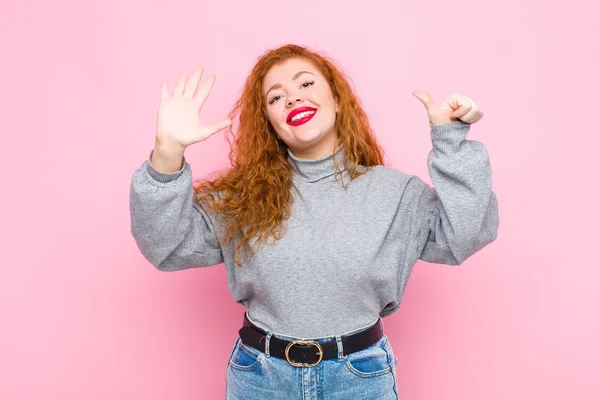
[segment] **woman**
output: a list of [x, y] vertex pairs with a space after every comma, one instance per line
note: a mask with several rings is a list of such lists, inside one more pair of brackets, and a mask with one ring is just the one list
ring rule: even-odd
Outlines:
[[[429, 117], [433, 147], [427, 162], [434, 189], [417, 177], [383, 166], [383, 153], [346, 78], [330, 60], [306, 48], [290, 45], [269, 51], [258, 60], [229, 119], [202, 126], [197, 115], [215, 82], [212, 75], [200, 86], [202, 67], [182, 76], [172, 96], [163, 80], [154, 150], [132, 177], [130, 205], [132, 232], [143, 255], [159, 270], [172, 271], [224, 263], [232, 298], [248, 308], [227, 366], [227, 399], [397, 399], [396, 359], [380, 320], [398, 310], [409, 275], [417, 259], [456, 266], [496, 238], [498, 223], [497, 199], [491, 188], [491, 170], [485, 146], [465, 139], [471, 124], [482, 118], [482, 111], [469, 99], [457, 93], [438, 105], [424, 92], [412, 93], [424, 104]], [[232, 167], [212, 180], [203, 180], [193, 187], [191, 168], [183, 156], [186, 148], [231, 125], [236, 116], [240, 119], [230, 155]]]

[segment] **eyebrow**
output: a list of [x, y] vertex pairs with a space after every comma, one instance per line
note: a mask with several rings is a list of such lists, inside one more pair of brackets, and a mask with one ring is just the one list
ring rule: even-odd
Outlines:
[[[293, 75], [292, 80], [296, 80], [300, 75], [307, 73], [312, 74], [311, 72], [307, 71], [300, 71]], [[266, 92], [265, 97], [266, 97], [271, 90], [280, 88], [283, 86], [279, 83], [274, 85]]]

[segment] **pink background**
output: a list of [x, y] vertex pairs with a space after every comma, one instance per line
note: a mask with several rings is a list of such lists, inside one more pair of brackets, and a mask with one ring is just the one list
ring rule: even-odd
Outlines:
[[[201, 116], [206, 122], [226, 116], [256, 58], [267, 49], [289, 42], [307, 45], [329, 53], [351, 77], [392, 166], [427, 179], [426, 158], [431, 146], [425, 107], [410, 93], [417, 88], [430, 92], [438, 103], [455, 91], [470, 96], [484, 111], [485, 117], [471, 128], [470, 138], [485, 143], [490, 153], [501, 218], [499, 240], [458, 267], [417, 263], [400, 310], [383, 321], [398, 357], [398, 390], [403, 400], [600, 399], [600, 287], [598, 191], [599, 104], [599, 8], [593, 1], [573, 0], [559, 6], [540, 1], [481, 2], [473, 0], [355, 3], [339, 0], [319, 4], [273, 1], [4, 1], [0, 4], [2, 172], [2, 278], [0, 282], [0, 399], [221, 399], [224, 394], [226, 364], [242, 320], [243, 307], [230, 298], [223, 266], [172, 273], [159, 273], [142, 257], [130, 235], [128, 201], [130, 177], [152, 149], [161, 77], [174, 82], [181, 72], [201, 63], [218, 80]], [[227, 165], [227, 142], [221, 134], [187, 150], [196, 179]]]

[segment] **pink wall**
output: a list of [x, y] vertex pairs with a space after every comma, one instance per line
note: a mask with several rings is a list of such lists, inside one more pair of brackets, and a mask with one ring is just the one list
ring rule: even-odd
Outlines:
[[[217, 83], [204, 111], [205, 121], [222, 118], [229, 110], [254, 60], [266, 49], [292, 41], [329, 52], [350, 75], [393, 166], [427, 179], [426, 157], [431, 145], [425, 107], [410, 94], [416, 89], [428, 90], [438, 102], [455, 91], [468, 95], [484, 109], [485, 118], [471, 128], [470, 138], [484, 142], [489, 149], [500, 206], [501, 227], [498, 240], [459, 268], [419, 262], [415, 268], [400, 311], [384, 320], [398, 359], [398, 386], [403, 400], [600, 399], [600, 307], [598, 240], [599, 83], [598, 6], [592, 1], [576, 0], [554, 7], [543, 1], [443, 1], [395, 2], [371, 7], [340, 0], [319, 5], [276, 1], [64, 1], [3, 0], [0, 6], [2, 171], [3, 276], [0, 280], [0, 399], [222, 399], [226, 365], [244, 310], [229, 297], [223, 266], [161, 274], [143, 259], [129, 233], [128, 194], [131, 175], [152, 149], [161, 76], [175, 81], [181, 71], [202, 64], [217, 75]], [[221, 134], [187, 151], [196, 178], [227, 165], [227, 144]]]

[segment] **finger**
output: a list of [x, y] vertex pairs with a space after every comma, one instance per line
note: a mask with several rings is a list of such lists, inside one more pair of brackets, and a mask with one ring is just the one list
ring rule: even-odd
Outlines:
[[216, 78], [214, 75], [210, 75], [202, 84], [199, 88], [195, 96], [194, 97], [195, 100], [199, 102], [201, 106], [205, 101], [213, 87]]
[[431, 106], [435, 105], [434, 101], [431, 95], [426, 92], [418, 90], [412, 92], [412, 94], [423, 103], [427, 110], [428, 110], [432, 107]]
[[465, 106], [460, 106], [460, 108], [459, 108], [450, 114], [451, 118], [455, 118], [462, 119], [472, 110], [468, 108]]
[[464, 96], [457, 93], [455, 93], [451, 96], [450, 103], [451, 107], [455, 110], [449, 115], [453, 118], [461, 118], [473, 109], [473, 105], [469, 99]]
[[480, 120], [482, 116], [482, 112], [479, 108], [474, 108], [460, 118], [463, 122], [470, 123], [474, 123]]
[[220, 131], [226, 128], [231, 125], [232, 125], [232, 121], [229, 119], [225, 119], [213, 123], [208, 126], [209, 130], [213, 133], [219, 132]]
[[473, 105], [470, 99], [465, 96], [461, 94], [455, 93], [453, 93], [450, 98], [450, 100], [451, 104], [456, 105], [457, 109], [459, 107], [466, 107], [471, 108]]
[[161, 82], [161, 100], [167, 99], [169, 96], [168, 82], [166, 79], [162, 79]]
[[181, 74], [180, 78], [175, 90], [174, 95], [183, 95], [184, 90], [186, 81], [188, 76], [188, 72], [186, 71]]
[[471, 104], [472, 106], [472, 110], [475, 110], [476, 112], [474, 114], [472, 123], [478, 122], [483, 116], [483, 112], [479, 106], [471, 99], [465, 95], [462, 96], [467, 99]]
[[197, 89], [198, 83], [200, 81], [203, 71], [203, 67], [199, 66], [194, 70], [194, 72], [189, 80], [186, 84], [184, 91], [184, 96], [189, 98], [193, 97]]

